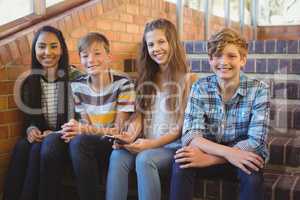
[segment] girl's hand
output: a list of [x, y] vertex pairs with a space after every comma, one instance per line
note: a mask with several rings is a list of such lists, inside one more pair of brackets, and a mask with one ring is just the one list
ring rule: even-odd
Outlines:
[[27, 140], [31, 143], [36, 142], [41, 142], [43, 139], [43, 137], [40, 130], [37, 128], [33, 128], [28, 132], [27, 136]]
[[114, 141], [113, 147], [114, 149], [118, 149], [123, 148], [123, 145], [132, 143], [133, 142], [135, 138], [133, 137], [131, 133], [127, 132], [126, 133], [125, 131], [120, 134], [114, 135], [115, 140]]
[[225, 157], [229, 162], [242, 170], [246, 173], [249, 174], [251, 174], [251, 170], [259, 171], [260, 168], [263, 168], [264, 164], [264, 160], [261, 157], [254, 153], [242, 150], [235, 148], [231, 148], [228, 152], [226, 152]]
[[82, 133], [85, 129], [85, 127], [86, 125], [80, 123], [74, 119], [71, 119], [69, 122], [62, 125], [62, 131], [63, 135], [61, 137], [66, 143], [70, 141], [71, 139], [77, 135], [82, 134]]
[[153, 148], [155, 144], [154, 145], [154, 140], [150, 139], [143, 139], [139, 138], [141, 139], [137, 139], [134, 143], [128, 144], [123, 145], [123, 147], [129, 151], [129, 152], [134, 153], [138, 153], [144, 151], [144, 150]]

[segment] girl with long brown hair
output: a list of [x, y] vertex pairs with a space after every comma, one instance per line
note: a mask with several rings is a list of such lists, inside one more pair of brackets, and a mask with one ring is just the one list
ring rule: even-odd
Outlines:
[[184, 109], [191, 78], [187, 78], [188, 68], [186, 62], [186, 57], [177, 33], [175, 26], [169, 21], [165, 19], [157, 19], [146, 24], [143, 37], [138, 65], [139, 68], [138, 75], [136, 112], [126, 132], [116, 136], [114, 149], [111, 155], [107, 182], [106, 199], [112, 200], [116, 199], [118, 200], [127, 199], [128, 187], [128, 175], [130, 171], [135, 166], [138, 184], [138, 195], [140, 200], [152, 200], [161, 198], [161, 193], [160, 174], [169, 174], [174, 153], [181, 146], [180, 141], [182, 123]]

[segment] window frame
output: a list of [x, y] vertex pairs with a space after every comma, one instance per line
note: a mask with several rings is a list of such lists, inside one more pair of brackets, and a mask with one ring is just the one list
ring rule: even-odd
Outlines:
[[[43, 11], [39, 10], [36, 10], [32, 13], [23, 17], [17, 19], [6, 24], [0, 26], [0, 40], [14, 34], [31, 26], [45, 20], [62, 13], [67, 10], [71, 9], [83, 3], [85, 3], [94, 0], [70, 0], [72, 1], [61, 2], [48, 7], [46, 10], [45, 14], [38, 15], [37, 13]], [[35, 5], [34, 6], [38, 3], [40, 3], [45, 0], [33, 0]]]

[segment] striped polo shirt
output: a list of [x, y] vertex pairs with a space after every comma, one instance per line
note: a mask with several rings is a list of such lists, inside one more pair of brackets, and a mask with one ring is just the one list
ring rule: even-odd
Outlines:
[[117, 112], [134, 112], [135, 95], [134, 86], [133, 82], [129, 80], [126, 76], [110, 72], [112, 83], [105, 87], [100, 91], [94, 91], [89, 85], [90, 77], [86, 75], [80, 77], [71, 83], [71, 85], [75, 106], [75, 112], [81, 114], [85, 114], [88, 118], [90, 123], [98, 127], [112, 127], [114, 123]]

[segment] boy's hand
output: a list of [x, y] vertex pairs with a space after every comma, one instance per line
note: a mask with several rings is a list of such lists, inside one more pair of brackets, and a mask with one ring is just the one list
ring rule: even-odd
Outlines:
[[45, 138], [46, 137], [54, 131], [50, 130], [46, 130], [44, 131], [43, 132], [42, 137]]
[[235, 148], [231, 148], [227, 153], [226, 151], [225, 157], [229, 162], [242, 170], [246, 173], [251, 175], [251, 171], [249, 169], [257, 171], [264, 166], [264, 161], [261, 157], [254, 153], [242, 150]]
[[205, 153], [198, 148], [197, 147], [189, 146], [185, 146], [187, 147], [180, 148], [180, 149], [176, 151], [176, 153], [174, 157], [175, 158], [175, 162], [180, 164], [180, 168], [202, 167], [207, 167], [212, 165], [212, 161], [213, 157], [210, 155]]
[[41, 142], [43, 139], [43, 137], [40, 130], [36, 128], [32, 128], [28, 133], [27, 135], [27, 139], [30, 143], [37, 142]]
[[123, 147], [129, 151], [129, 152], [134, 153], [138, 153], [144, 151], [144, 150], [152, 148], [154, 145], [154, 140], [148, 139], [137, 139], [134, 143], [128, 144], [123, 145]]

